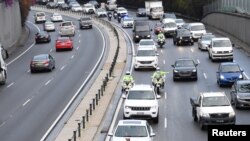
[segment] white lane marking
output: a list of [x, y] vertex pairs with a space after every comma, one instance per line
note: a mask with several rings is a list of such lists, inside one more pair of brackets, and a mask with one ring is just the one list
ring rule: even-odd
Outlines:
[[207, 79], [207, 77], [206, 73], [203, 73], [205, 79]]
[[167, 118], [165, 118], [165, 128], [167, 128]]
[[65, 67], [66, 66], [63, 66], [59, 69], [62, 71]]
[[165, 60], [163, 60], [163, 64], [165, 64]]
[[47, 85], [51, 82], [51, 79], [49, 80], [44, 84]]
[[7, 122], [3, 122], [0, 126], [1, 127]]
[[246, 73], [244, 71], [243, 73], [247, 79], [250, 79]]
[[163, 55], [163, 50], [161, 48], [161, 52]]
[[28, 99], [24, 104], [23, 102], [23, 107], [28, 103], [29, 103], [31, 99]]
[[50, 49], [50, 51], [51, 53], [53, 49]]
[[72, 55], [71, 58], [72, 60], [74, 57], [74, 55]]
[[39, 27], [35, 24], [31, 23], [33, 22], [27, 21], [29, 23], [33, 25], [33, 27], [34, 25], [36, 29], [40, 32], [41, 31]]
[[26, 72], [30, 73], [30, 69]]
[[82, 34], [79, 34], [79, 38], [81, 35]]
[[191, 47], [191, 52], [195, 52], [194, 51]]
[[7, 88], [12, 87], [10, 86], [14, 85], [14, 82], [13, 82], [7, 86]]
[[197, 63], [200, 64], [199, 58], [198, 60], [197, 58]]
[[80, 39], [79, 42], [80, 44]]
[[167, 93], [165, 91], [165, 99], [167, 99]]

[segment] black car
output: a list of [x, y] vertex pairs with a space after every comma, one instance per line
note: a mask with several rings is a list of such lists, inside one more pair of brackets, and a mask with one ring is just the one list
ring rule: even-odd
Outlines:
[[55, 67], [55, 61], [53, 57], [49, 54], [40, 54], [35, 56], [34, 56], [31, 61], [30, 64], [30, 69], [31, 73], [33, 73], [37, 71], [41, 71], [45, 70], [52, 71]]
[[49, 9], [53, 9], [58, 8], [58, 4], [54, 2], [50, 2], [46, 4], [46, 7]]
[[178, 46], [183, 44], [187, 44], [192, 45], [194, 44], [194, 42], [192, 38], [191, 32], [189, 30], [182, 28], [180, 29], [178, 29], [174, 32], [173, 37], [173, 43], [174, 45], [178, 45]]
[[136, 16], [139, 17], [145, 17], [146, 15], [146, 9], [144, 8], [138, 8], [137, 13], [136, 11]]
[[141, 39], [151, 39], [151, 33], [149, 33], [153, 30], [150, 27], [149, 22], [145, 20], [135, 20], [134, 22], [133, 31], [132, 29], [133, 33], [133, 38], [134, 42], [138, 43]]
[[197, 72], [197, 65], [199, 65], [195, 63], [193, 59], [187, 58], [180, 58], [175, 61], [174, 65], [170, 65], [174, 68], [173, 71], [173, 80], [176, 81], [178, 79], [184, 79], [184, 78], [188, 79], [192, 79], [196, 80], [198, 79]]
[[230, 93], [231, 97], [231, 101], [232, 105], [233, 105], [237, 108], [242, 107], [250, 107], [250, 80], [240, 80], [236, 81], [232, 86], [232, 89]]
[[49, 34], [45, 31], [42, 31], [35, 34], [35, 42], [38, 43], [44, 43], [45, 42], [46, 43], [51, 41], [51, 38]]
[[70, 8], [68, 4], [64, 3], [64, 4], [59, 5], [59, 9], [62, 10], [69, 10]]

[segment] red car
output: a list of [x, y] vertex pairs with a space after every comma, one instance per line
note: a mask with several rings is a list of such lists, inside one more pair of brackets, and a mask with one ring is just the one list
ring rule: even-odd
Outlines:
[[69, 37], [58, 37], [57, 41], [56, 39], [56, 44], [55, 45], [56, 51], [68, 49], [71, 50], [73, 49], [73, 42], [71, 38]]
[[160, 31], [163, 31], [163, 24], [159, 22], [157, 22], [154, 27], [154, 32], [155, 34], [159, 34]]

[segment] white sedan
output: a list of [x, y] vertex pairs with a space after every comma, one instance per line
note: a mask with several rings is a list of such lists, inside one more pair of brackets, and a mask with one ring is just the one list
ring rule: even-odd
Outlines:
[[55, 22], [59, 22], [63, 21], [63, 19], [61, 15], [62, 14], [56, 13], [54, 13], [51, 18], [51, 21]]
[[50, 21], [46, 21], [44, 24], [44, 31], [55, 31], [55, 27], [54, 23]]
[[96, 10], [95, 13], [97, 17], [107, 17], [107, 11], [105, 9], [101, 8], [100, 8]]
[[135, 20], [131, 17], [126, 17], [122, 18], [121, 24], [122, 22], [122, 27], [133, 27], [134, 21]]

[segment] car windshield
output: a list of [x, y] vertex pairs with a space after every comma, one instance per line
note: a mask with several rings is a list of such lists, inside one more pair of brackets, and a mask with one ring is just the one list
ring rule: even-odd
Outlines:
[[178, 60], [177, 62], [176, 60], [175, 67], [194, 67], [194, 62], [191, 60]]
[[37, 13], [37, 15], [38, 17], [43, 16], [45, 16], [45, 14], [43, 13]]
[[196, 26], [191, 26], [191, 30], [194, 31], [205, 30], [205, 29], [204, 25], [194, 25]]
[[177, 31], [179, 35], [187, 35], [191, 33], [187, 30], [179, 30]]
[[54, 13], [53, 16], [62, 16], [58, 13]]
[[46, 32], [42, 31], [36, 34], [39, 36], [46, 36], [48, 34]]
[[184, 23], [183, 19], [176, 19], [175, 22], [178, 23]]
[[230, 47], [231, 46], [231, 42], [228, 40], [214, 40], [213, 43], [213, 47]]
[[48, 21], [44, 24], [49, 25], [53, 25], [55, 24], [49, 21]]
[[137, 52], [137, 56], [141, 57], [146, 56], [155, 56], [156, 55], [154, 50], [138, 50]]
[[250, 83], [246, 83], [244, 84], [240, 84], [238, 87], [238, 91], [241, 93], [250, 93]]
[[145, 126], [141, 126], [127, 125], [128, 126], [124, 125], [120, 125], [122, 126], [118, 126], [116, 131], [115, 134], [116, 137], [147, 137], [148, 135], [147, 130]]
[[168, 22], [170, 23], [165, 23], [165, 27], [171, 28], [176, 27], [176, 23], [174, 22]]
[[176, 18], [175, 14], [165, 14], [165, 18], [169, 18], [176, 19]]
[[92, 19], [90, 18], [86, 18], [88, 17], [84, 18], [81, 18], [82, 21], [87, 21]]
[[133, 21], [133, 18], [125, 18], [122, 20], [127, 21]]
[[213, 35], [204, 35], [206, 36], [202, 36], [202, 40], [207, 41], [211, 40], [211, 39], [216, 36]]
[[149, 26], [145, 25], [146, 26], [136, 26], [136, 31], [149, 31]]
[[202, 106], [205, 107], [220, 106], [230, 106], [230, 104], [226, 97], [227, 96], [216, 96], [212, 97], [204, 97], [203, 99]]
[[127, 99], [132, 100], [155, 100], [155, 96], [153, 92], [154, 91], [134, 91], [133, 90], [129, 91], [129, 93]]
[[154, 41], [150, 41], [152, 40], [148, 41], [144, 40], [145, 41], [140, 41], [139, 45], [154, 45]]
[[47, 55], [36, 55], [38, 56], [34, 56], [33, 61], [43, 61], [47, 59]]
[[239, 66], [237, 65], [225, 65], [221, 67], [221, 72], [239, 72], [240, 70]]

